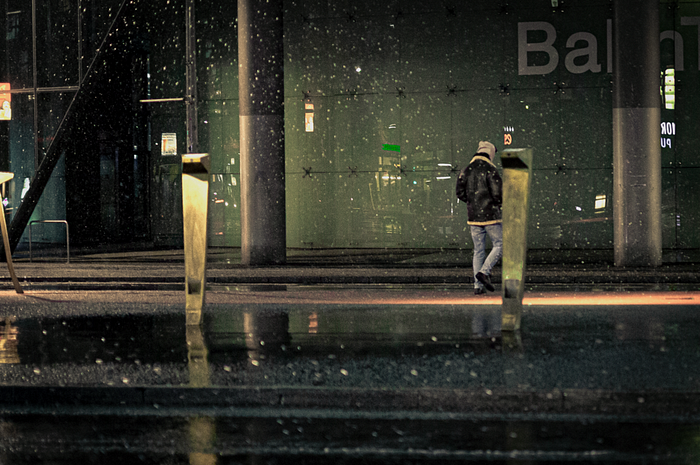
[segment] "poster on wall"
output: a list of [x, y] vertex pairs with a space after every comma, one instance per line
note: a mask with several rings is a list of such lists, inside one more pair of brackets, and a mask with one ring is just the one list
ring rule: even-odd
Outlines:
[[173, 155], [177, 155], [177, 146], [176, 133], [162, 133], [161, 156]]
[[0, 120], [11, 120], [11, 93], [9, 92], [11, 88], [10, 83], [0, 83]]

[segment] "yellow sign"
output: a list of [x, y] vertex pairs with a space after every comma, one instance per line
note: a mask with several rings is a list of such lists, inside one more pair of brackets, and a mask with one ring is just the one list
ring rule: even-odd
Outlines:
[[161, 155], [165, 156], [170, 155], [177, 155], [177, 140], [176, 133], [163, 133], [162, 136]]
[[305, 105], [305, 132], [314, 132], [314, 114], [313, 112], [314, 108], [314, 104], [306, 102]]
[[0, 83], [0, 120], [11, 120], [11, 93], [9, 92], [11, 88], [10, 83]]

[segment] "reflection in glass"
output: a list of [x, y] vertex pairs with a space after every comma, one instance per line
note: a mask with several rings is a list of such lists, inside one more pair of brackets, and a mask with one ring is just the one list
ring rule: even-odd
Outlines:
[[290, 344], [291, 338], [289, 332], [289, 314], [285, 311], [263, 310], [256, 311], [246, 311], [244, 314], [244, 326], [246, 346], [248, 350], [248, 358], [251, 365], [255, 366], [259, 366], [260, 361], [266, 358], [268, 353], [284, 349]]

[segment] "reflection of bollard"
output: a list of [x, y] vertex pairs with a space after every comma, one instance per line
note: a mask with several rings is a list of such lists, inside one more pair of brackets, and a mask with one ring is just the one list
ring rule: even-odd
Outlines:
[[206, 279], [207, 225], [207, 216], [209, 196], [209, 185], [208, 178], [210, 166], [210, 159], [208, 154], [187, 154], [182, 157], [183, 166], [182, 174], [183, 216], [185, 267], [186, 280], [185, 284], [186, 298], [186, 324], [191, 325], [197, 325], [201, 323], [201, 315], [205, 299]]
[[527, 248], [527, 227], [528, 208], [532, 166], [532, 149], [507, 149], [501, 156], [504, 176], [503, 181], [503, 256], [502, 269], [503, 299], [501, 317], [501, 331], [516, 331], [520, 329], [525, 276], [525, 267]]
[[[216, 437], [216, 426], [214, 418], [201, 416], [196, 416], [189, 419], [189, 464], [194, 465], [212, 465], [217, 463], [217, 457], [215, 453]], [[211, 386], [211, 376], [208, 355], [208, 351], [202, 327], [198, 325], [188, 325], [186, 329], [186, 338], [188, 353], [189, 386], [195, 388], [207, 388]]]
[[190, 386], [200, 388], [210, 386], [210, 371], [209, 366], [208, 351], [201, 325], [188, 325], [186, 328], [186, 339], [188, 354], [188, 367]]

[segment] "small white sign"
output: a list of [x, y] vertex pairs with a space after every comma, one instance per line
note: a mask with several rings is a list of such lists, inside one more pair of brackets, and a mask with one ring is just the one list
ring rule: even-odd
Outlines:
[[176, 133], [162, 133], [161, 156], [173, 155], [177, 155], [177, 140]]

